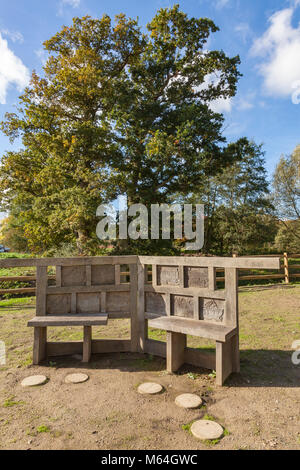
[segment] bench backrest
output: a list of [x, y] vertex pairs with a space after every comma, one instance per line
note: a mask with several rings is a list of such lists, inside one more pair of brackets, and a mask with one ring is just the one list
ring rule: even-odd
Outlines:
[[[71, 315], [93, 313], [109, 313], [112, 318], [131, 318], [131, 305], [133, 298], [131, 291], [131, 287], [129, 282], [122, 282], [121, 269], [121, 263], [122, 260], [122, 269], [126, 269], [129, 265], [121, 259], [118, 265], [115, 259], [107, 257], [105, 258], [92, 258], [87, 260], [74, 258], [63, 261], [55, 260], [56, 278], [55, 285], [48, 285], [48, 266], [37, 266], [37, 291], [36, 312], [37, 316], [52, 315]], [[128, 278], [131, 274], [133, 277], [136, 270], [136, 263], [129, 263], [130, 268]]]

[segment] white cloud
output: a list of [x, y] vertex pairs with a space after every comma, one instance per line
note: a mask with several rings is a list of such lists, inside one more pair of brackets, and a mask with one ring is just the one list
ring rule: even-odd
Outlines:
[[0, 32], [0, 55], [1, 59], [0, 64], [0, 104], [6, 104], [6, 97], [8, 89], [11, 84], [14, 84], [20, 92], [28, 85], [30, 78], [29, 70], [27, 68], [20, 59], [14, 53], [8, 46], [7, 40], [3, 39]]
[[253, 33], [248, 23], [239, 23], [234, 29], [234, 30], [241, 38], [244, 44], [245, 43], [246, 43], [249, 38], [253, 35]]
[[[259, 72], [264, 78], [264, 87], [267, 94], [277, 96], [289, 96], [293, 91], [293, 84], [300, 79], [300, 24], [294, 28], [292, 24], [292, 17], [294, 12], [294, 8], [289, 8], [278, 11], [269, 18], [270, 26], [260, 38], [256, 39], [251, 49], [252, 56], [265, 58], [265, 61], [259, 65]], [[296, 0], [295, 4], [300, 4], [300, 0]]]
[[80, 4], [80, 1], [82, 0], [62, 0], [62, 2], [63, 4], [68, 5], [74, 8], [78, 8]]
[[212, 111], [217, 113], [230, 112], [232, 108], [232, 98], [219, 98], [215, 100], [211, 102], [210, 102], [209, 106]]
[[221, 9], [226, 6], [228, 5], [230, 0], [217, 0], [215, 6], [217, 9]]
[[69, 6], [73, 8], [78, 8], [80, 5], [81, 0], [60, 0], [60, 3], [59, 3], [57, 15], [59, 16], [63, 16], [64, 14], [64, 7], [65, 7]]
[[23, 35], [18, 31], [11, 31], [6, 29], [2, 29], [1, 31], [0, 29], [0, 33], [3, 33], [1, 34], [8, 37], [14, 42], [16, 42], [23, 43], [24, 41]]

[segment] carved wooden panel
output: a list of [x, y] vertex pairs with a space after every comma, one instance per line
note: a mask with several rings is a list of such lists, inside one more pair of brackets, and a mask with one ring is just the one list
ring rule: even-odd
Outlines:
[[54, 315], [63, 315], [71, 313], [71, 294], [50, 294], [52, 295], [47, 295], [47, 304], [46, 308], [47, 314]]
[[208, 286], [208, 268], [203, 267], [205, 268], [192, 267], [186, 266], [184, 269], [184, 286], [187, 287], [196, 287], [207, 288]]
[[162, 315], [166, 315], [167, 314], [166, 309], [166, 297], [164, 294], [156, 293], [145, 293], [145, 311], [149, 313], [153, 313]]
[[224, 317], [225, 302], [221, 300], [213, 299], [200, 299], [200, 319], [205, 320], [210, 320], [218, 322], [222, 322]]
[[92, 266], [92, 273], [91, 275], [92, 285], [105, 285], [114, 284], [115, 282], [115, 267], [112, 265], [94, 265], [96, 266]]
[[164, 285], [179, 286], [181, 285], [180, 272], [180, 268], [176, 266], [157, 266], [157, 284], [160, 285]]
[[130, 312], [130, 292], [108, 292], [106, 295], [106, 311], [109, 312]]
[[73, 286], [82, 286], [86, 285], [86, 266], [63, 266], [61, 272], [62, 287]]
[[100, 306], [100, 294], [94, 293], [78, 293], [77, 296], [77, 310], [76, 308], [77, 313], [98, 313], [101, 311]]
[[194, 318], [194, 298], [192, 297], [180, 295], [172, 295], [171, 298], [171, 314], [175, 316], [179, 316], [189, 318]]

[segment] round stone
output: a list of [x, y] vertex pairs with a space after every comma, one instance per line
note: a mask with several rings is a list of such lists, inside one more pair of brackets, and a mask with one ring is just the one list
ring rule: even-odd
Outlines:
[[73, 373], [75, 374], [70, 374], [66, 376], [65, 381], [67, 383], [71, 383], [76, 384], [86, 382], [89, 378], [90, 377], [86, 374], [80, 373]]
[[187, 409], [192, 409], [200, 407], [202, 403], [202, 400], [198, 395], [194, 394], [186, 393], [180, 395], [176, 397], [175, 402], [179, 407]]
[[138, 392], [141, 394], [151, 394], [151, 395], [160, 393], [163, 389], [163, 388], [160, 384], [148, 382], [141, 384], [138, 388]]
[[222, 426], [215, 422], [210, 420], [197, 420], [192, 424], [191, 429], [191, 433], [197, 438], [203, 440], [212, 440], [221, 438], [223, 434], [223, 430]]
[[21, 386], [24, 387], [31, 387], [43, 385], [47, 382], [47, 377], [43, 375], [37, 375], [35, 376], [30, 376], [26, 378], [21, 382]]

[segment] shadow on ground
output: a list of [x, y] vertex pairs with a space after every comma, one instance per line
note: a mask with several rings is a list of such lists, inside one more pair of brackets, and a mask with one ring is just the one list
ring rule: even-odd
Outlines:
[[[293, 365], [292, 358], [293, 351], [273, 350], [268, 350], [258, 349], [256, 350], [241, 350], [241, 370], [240, 374], [232, 374], [226, 381], [225, 386], [230, 387], [300, 387], [300, 365]], [[147, 354], [129, 353], [111, 353], [109, 354], [93, 355], [91, 362], [84, 365], [85, 369], [117, 369], [126, 372], [133, 372], [142, 371], [166, 373], [165, 368], [165, 359]], [[42, 365], [58, 368], [83, 368], [80, 355], [66, 357], [54, 357]], [[186, 374], [190, 374], [200, 378], [212, 377], [212, 371], [184, 364], [177, 373], [178, 375]], [[214, 350], [205, 350], [209, 353], [214, 353]]]

